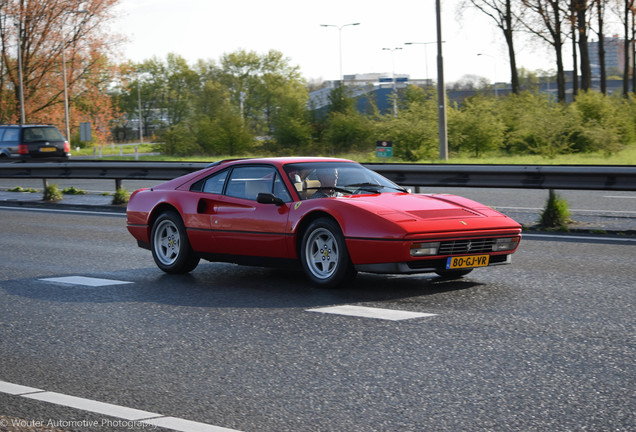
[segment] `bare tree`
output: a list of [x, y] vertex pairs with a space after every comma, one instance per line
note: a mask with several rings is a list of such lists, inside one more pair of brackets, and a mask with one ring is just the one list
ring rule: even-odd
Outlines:
[[628, 98], [629, 94], [630, 56], [630, 50], [633, 46], [633, 39], [632, 30], [630, 29], [635, 7], [636, 5], [635, 0], [616, 0], [611, 4], [613, 10], [620, 20], [623, 26], [624, 41], [623, 74], [623, 96]]
[[[518, 15], [522, 12], [520, 0], [469, 0], [473, 6], [494, 20], [498, 28], [502, 30], [507, 45], [511, 79], [512, 92], [516, 94], [519, 92], [519, 80], [516, 62], [516, 56], [514, 44], [514, 34], [519, 25]], [[515, 6], [517, 11], [513, 10]]]
[[569, 3], [564, 5], [564, 0], [522, 0], [523, 5], [529, 13], [525, 14], [522, 22], [524, 26], [528, 31], [547, 42], [554, 48], [557, 68], [557, 98], [559, 102], [565, 102], [566, 98], [566, 84], [563, 57], [563, 50], [565, 37], [563, 28], [569, 15]]
[[577, 96], [579, 88], [578, 63], [578, 59], [577, 40], [578, 42], [577, 30], [576, 4], [577, 0], [571, 0], [570, 3], [570, 19], [569, 17], [571, 31], [572, 47], [572, 82], [573, 96]]
[[590, 60], [588, 48], [588, 27], [587, 18], [588, 4], [587, 0], [572, 0], [573, 10], [573, 14], [576, 19], [577, 38], [580, 57], [581, 81], [581, 89], [585, 91], [589, 90], [591, 87], [591, 73]]
[[593, 0], [596, 6], [598, 41], [598, 55], [600, 71], [600, 86], [602, 94], [607, 94], [607, 74], [605, 62], [604, 32], [604, 20], [606, 5], [608, 0]]

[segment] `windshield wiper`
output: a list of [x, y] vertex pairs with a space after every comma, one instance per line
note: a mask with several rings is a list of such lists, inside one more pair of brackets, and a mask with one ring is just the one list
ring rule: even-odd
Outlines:
[[367, 183], [362, 183], [350, 184], [344, 187], [352, 187], [372, 192], [378, 192], [378, 189], [387, 188], [397, 190], [403, 192], [408, 192], [407, 190], [401, 187], [397, 187], [388, 185], [383, 185], [375, 183], [371, 183], [365, 182]]

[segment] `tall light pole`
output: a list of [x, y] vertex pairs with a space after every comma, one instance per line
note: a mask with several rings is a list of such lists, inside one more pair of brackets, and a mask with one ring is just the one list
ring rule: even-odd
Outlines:
[[141, 96], [140, 87], [141, 83], [138, 74], [137, 81], [137, 94], [138, 98], [139, 124], [139, 135], [140, 145], [143, 144], [143, 126], [142, 111]]
[[338, 29], [339, 35], [339, 60], [340, 84], [342, 87], [343, 83], [342, 58], [342, 28], [349, 26], [357, 26], [361, 23], [350, 23], [342, 25], [324, 24], [320, 24], [321, 27], [334, 27]]
[[[66, 39], [64, 38], [62, 42], [62, 69], [63, 79], [64, 103], [65, 121], [66, 137], [69, 142], [71, 141], [70, 130], [70, 114], [68, 98], [68, 88], [67, 79], [66, 58], [65, 54], [66, 46]], [[74, 11], [66, 12], [69, 14], [84, 14], [89, 12], [85, 10], [77, 10], [79, 11]], [[64, 33], [62, 29], [63, 38], [64, 37]], [[64, 27], [64, 22], [61, 27]]]
[[440, 160], [448, 160], [447, 122], [446, 117], [446, 99], [443, 66], [442, 43], [441, 16], [441, 7], [440, 0], [436, 0], [437, 41], [437, 68], [438, 82], [437, 86], [438, 96], [438, 118], [439, 140], [439, 144]]
[[399, 47], [395, 47], [397, 48], [382, 48], [382, 50], [391, 51], [392, 53], [392, 70], [393, 92], [393, 112], [395, 117], [397, 117], [398, 112], [397, 111], [397, 91], [395, 71], [395, 55], [394, 55], [396, 50], [400, 50], [403, 48]]
[[428, 84], [429, 79], [428, 64], [427, 45], [432, 44], [436, 44], [437, 42], [438, 41], [433, 41], [431, 42], [406, 42], [403, 44], [408, 45], [424, 45], [425, 53], [425, 61], [426, 77], [425, 77]]
[[69, 142], [71, 141], [70, 132], [69, 114], [68, 91], [67, 78], [66, 61], [65, 52], [65, 48], [63, 45], [62, 50], [62, 68], [63, 78], [64, 102], [65, 124], [66, 138]]
[[22, 25], [21, 25], [23, 9], [23, 5], [21, 2], [21, 7], [19, 20], [16, 24], [17, 30], [17, 49], [18, 71], [18, 88], [19, 92], [20, 114], [20, 125], [24, 125], [26, 120], [25, 118], [24, 95], [23, 77], [22, 56]]
[[496, 98], [498, 96], [497, 85], [497, 75], [496, 62], [494, 57], [490, 55], [482, 53], [478, 53], [477, 56], [481, 56], [490, 57], [492, 60], [494, 71], [493, 84], [494, 94]]

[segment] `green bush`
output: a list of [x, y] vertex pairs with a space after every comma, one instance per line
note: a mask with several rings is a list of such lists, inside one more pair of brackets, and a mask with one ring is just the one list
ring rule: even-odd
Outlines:
[[573, 150], [580, 152], [587, 152], [602, 151], [609, 155], [617, 152], [634, 139], [635, 135], [634, 124], [630, 117], [629, 103], [620, 97], [606, 96], [597, 92], [589, 91], [578, 94], [575, 101], [568, 107], [578, 118], [581, 125], [581, 133], [577, 134], [573, 144]]
[[127, 190], [123, 188], [119, 188], [113, 195], [112, 204], [115, 205], [127, 204], [129, 200], [130, 196], [130, 194]]
[[574, 136], [580, 132], [580, 123], [575, 115], [562, 104], [549, 100], [547, 96], [525, 92], [519, 95], [511, 95], [503, 101], [502, 111], [507, 130], [505, 148], [510, 154], [525, 154], [538, 155], [552, 158], [558, 155], [571, 152]]
[[83, 190], [78, 189], [73, 186], [72, 186], [62, 190], [62, 193], [68, 195], [85, 195], [87, 192]]
[[567, 225], [570, 221], [570, 213], [568, 203], [560, 197], [552, 190], [550, 190], [548, 200], [544, 209], [540, 216], [540, 227], [547, 229], [558, 229], [567, 230]]
[[56, 184], [53, 184], [46, 186], [44, 190], [43, 200], [46, 201], [58, 201], [63, 199], [63, 196], [61, 192]]

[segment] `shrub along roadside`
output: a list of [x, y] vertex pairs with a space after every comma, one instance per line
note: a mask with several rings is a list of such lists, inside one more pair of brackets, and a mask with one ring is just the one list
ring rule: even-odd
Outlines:
[[568, 203], [551, 189], [549, 192], [549, 197], [545, 207], [540, 216], [539, 224], [541, 228], [550, 229], [567, 230], [567, 225], [570, 221], [570, 212]]

